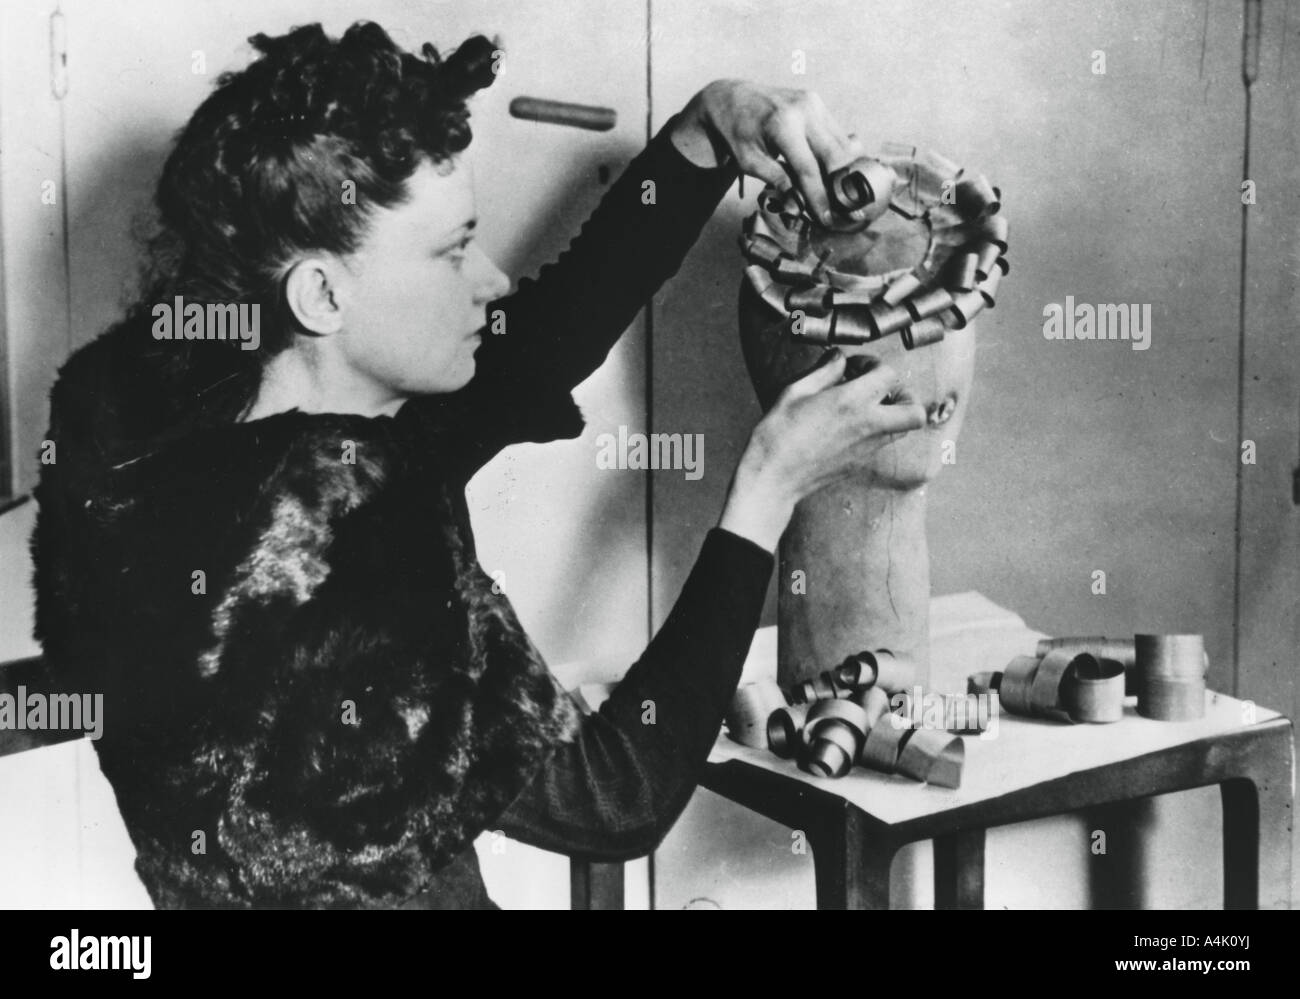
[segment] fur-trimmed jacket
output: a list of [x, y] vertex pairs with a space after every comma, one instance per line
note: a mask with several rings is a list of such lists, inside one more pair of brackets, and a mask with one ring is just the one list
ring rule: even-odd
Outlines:
[[[568, 391], [596, 367], [645, 301], [676, 269], [735, 173], [694, 167], [673, 148], [665, 128], [631, 164], [561, 259], [492, 307], [506, 311], [508, 335], [485, 337], [474, 382], [457, 394], [409, 401], [394, 418], [286, 413], [245, 423], [207, 419], [166, 377], [168, 343], [153, 343], [145, 325], [127, 320], [76, 353], [64, 368], [52, 395], [50, 431], [57, 459], [42, 468], [35, 549], [38, 634], [52, 673], [64, 686], [105, 693], [105, 726], [98, 753], [137, 851], [137, 870], [157, 906], [392, 906], [417, 894], [505, 809], [555, 749], [573, 737], [579, 715], [476, 560], [464, 496], [467, 478], [507, 443], [577, 436], [583, 424]], [[658, 209], [640, 202], [645, 179], [657, 184]]]

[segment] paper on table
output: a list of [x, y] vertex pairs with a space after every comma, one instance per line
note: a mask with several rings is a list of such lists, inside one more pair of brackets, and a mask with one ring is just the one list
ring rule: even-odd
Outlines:
[[[780, 759], [769, 752], [743, 747], [722, 735], [709, 756], [710, 763], [738, 759], [839, 795], [880, 820], [895, 823], [995, 797], [1071, 774], [1246, 727], [1243, 703], [1225, 695], [1207, 692], [1205, 717], [1191, 722], [1169, 723], [1143, 718], [1136, 713], [1136, 697], [1127, 698], [1123, 720], [1106, 726], [1071, 725], [1001, 714], [996, 738], [964, 737], [966, 753], [961, 788], [953, 790], [927, 785], [896, 775], [882, 775], [859, 767], [838, 780], [822, 780], [801, 772], [794, 763]], [[1281, 717], [1276, 711], [1253, 706], [1255, 724]]]
[[[1092, 725], [1071, 725], [1000, 713], [996, 738], [966, 737], [962, 788], [952, 790], [918, 783], [903, 776], [878, 774], [858, 767], [849, 775], [834, 781], [815, 778], [769, 752], [743, 747], [721, 735], [709, 759], [713, 763], [737, 758], [840, 795], [883, 821], [896, 822], [994, 797], [1073, 773], [1244, 727], [1246, 715], [1241, 701], [1213, 692], [1207, 694], [1205, 718], [1190, 722], [1170, 723], [1141, 718], [1135, 711], [1136, 698], [1127, 698], [1123, 720], [1100, 729]], [[936, 690], [963, 694], [967, 675], [974, 672], [1001, 669], [1016, 655], [1035, 655], [1037, 640], [1047, 636], [1026, 626], [1023, 619], [974, 591], [932, 598], [930, 619], [932, 678]], [[745, 679], [775, 676], [776, 627], [757, 632], [744, 670]], [[1260, 723], [1279, 717], [1277, 712], [1255, 706], [1253, 719]]]

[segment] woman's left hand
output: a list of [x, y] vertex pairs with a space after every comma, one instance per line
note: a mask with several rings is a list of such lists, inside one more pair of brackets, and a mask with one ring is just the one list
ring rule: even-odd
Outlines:
[[866, 153], [857, 139], [839, 126], [815, 92], [761, 85], [739, 80], [717, 80], [705, 87], [686, 106], [671, 137], [685, 157], [700, 166], [715, 167], [733, 159], [741, 171], [785, 191], [794, 185], [810, 210], [826, 223], [832, 220], [825, 176]]

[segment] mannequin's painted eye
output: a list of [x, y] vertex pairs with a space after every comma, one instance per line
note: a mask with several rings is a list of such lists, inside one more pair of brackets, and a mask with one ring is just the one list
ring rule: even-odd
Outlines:
[[931, 426], [939, 426], [951, 419], [956, 410], [957, 398], [956, 393], [951, 393], [941, 401], [930, 404], [927, 408], [927, 423]]

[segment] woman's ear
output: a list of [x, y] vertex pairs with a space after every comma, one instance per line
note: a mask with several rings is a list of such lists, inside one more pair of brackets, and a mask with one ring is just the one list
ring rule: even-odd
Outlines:
[[312, 256], [301, 259], [292, 266], [283, 282], [285, 301], [300, 326], [306, 333], [322, 336], [338, 332], [343, 324], [341, 287], [342, 269], [334, 259], [322, 256]]

